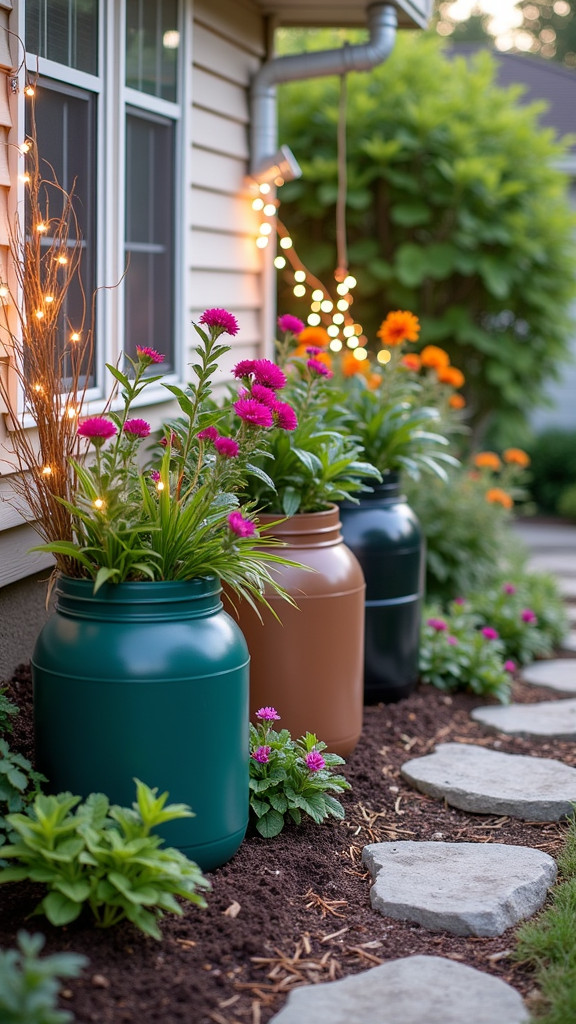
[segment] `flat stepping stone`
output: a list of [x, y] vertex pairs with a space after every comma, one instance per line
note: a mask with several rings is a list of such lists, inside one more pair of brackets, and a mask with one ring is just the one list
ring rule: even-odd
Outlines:
[[572, 599], [576, 599], [576, 577], [569, 577], [557, 576], [558, 589], [565, 598]]
[[448, 743], [439, 745], [433, 754], [410, 760], [403, 765], [401, 771], [402, 776], [419, 791], [446, 801], [450, 805], [466, 811], [483, 814], [507, 815], [527, 820], [554, 821], [573, 814], [572, 804], [576, 802], [576, 770], [556, 760], [503, 753], [468, 744]]
[[576, 699], [549, 701], [530, 704], [513, 704], [506, 706], [492, 706], [475, 708], [471, 713], [471, 718], [484, 726], [489, 730], [516, 736], [570, 740], [576, 739]]
[[566, 610], [568, 617], [569, 622], [576, 627], [576, 605], [567, 605]]
[[403, 841], [371, 844], [364, 848], [362, 859], [375, 881], [370, 892], [372, 908], [397, 920], [416, 922], [430, 930], [445, 930], [457, 935], [497, 936], [521, 920], [529, 917], [541, 907], [557, 874], [556, 864], [552, 857], [536, 849], [500, 844], [456, 843]]
[[576, 659], [566, 658], [564, 659], [550, 659], [536, 662], [522, 669], [521, 678], [523, 682], [534, 685], [543, 686], [560, 693], [576, 695]]
[[[565, 551], [556, 551], [540, 552], [536, 552], [531, 556], [527, 567], [529, 571], [534, 571], [551, 573], [561, 577], [571, 577], [576, 578], [576, 553]], [[576, 551], [576, 544], [573, 550]]]
[[560, 645], [562, 649], [574, 652], [576, 652], [576, 629], [569, 632], [563, 640]]
[[384, 1024], [505, 1024], [528, 1024], [529, 1015], [518, 992], [500, 979], [449, 959], [431, 956], [418, 955], [391, 961], [337, 981], [298, 987], [291, 992], [283, 1009], [271, 1019], [270, 1024]]

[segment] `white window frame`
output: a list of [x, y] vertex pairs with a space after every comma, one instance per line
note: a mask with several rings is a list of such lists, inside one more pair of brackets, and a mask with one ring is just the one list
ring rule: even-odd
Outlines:
[[[121, 356], [124, 330], [124, 291], [122, 280], [125, 270], [125, 130], [127, 109], [133, 108], [161, 115], [174, 123], [174, 219], [173, 370], [163, 378], [167, 383], [184, 380], [186, 324], [184, 294], [187, 209], [185, 182], [186, 69], [191, 58], [186, 14], [187, 0], [180, 0], [178, 13], [180, 40], [177, 80], [179, 102], [174, 103], [125, 86], [125, 0], [99, 0], [99, 36], [98, 75], [94, 76], [35, 55], [26, 54], [26, 68], [29, 75], [37, 75], [72, 85], [95, 94], [97, 104], [95, 185], [97, 197], [95, 273], [97, 285], [94, 361], [97, 384], [86, 392], [82, 412], [93, 414], [103, 410], [113, 380], [105, 367], [106, 363], [116, 364]], [[172, 400], [161, 385], [151, 385], [136, 403], [148, 406]], [[25, 38], [25, 0], [21, 1], [18, 11], [19, 38]], [[19, 139], [24, 135], [24, 106], [22, 102], [18, 115]], [[24, 186], [18, 185], [18, 202], [20, 210], [24, 201]], [[157, 348], [162, 351], [162, 339], [158, 338]]]

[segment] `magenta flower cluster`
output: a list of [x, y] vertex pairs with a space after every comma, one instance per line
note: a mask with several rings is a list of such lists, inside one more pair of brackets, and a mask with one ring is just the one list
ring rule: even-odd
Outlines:
[[447, 630], [447, 624], [445, 620], [438, 618], [432, 617], [427, 620], [427, 625], [433, 629], [437, 632], [441, 632]]
[[522, 622], [529, 624], [537, 624], [537, 618], [536, 613], [531, 609], [527, 608], [522, 610], [521, 614], [521, 618]]
[[208, 327], [217, 329], [219, 333], [226, 333], [234, 337], [239, 332], [239, 325], [237, 319], [229, 312], [222, 308], [209, 308], [199, 317], [199, 322]]
[[235, 378], [243, 381], [245, 389], [240, 392], [238, 400], [234, 404], [235, 412], [244, 422], [253, 426], [269, 429], [275, 426], [288, 431], [295, 430], [298, 424], [296, 413], [292, 407], [278, 398], [277, 394], [286, 384], [286, 375], [276, 364], [266, 359], [245, 359], [236, 364], [233, 370]]
[[241, 538], [251, 537], [256, 534], [256, 528], [254, 522], [244, 517], [240, 511], [236, 510], [229, 514], [227, 518], [228, 523], [231, 530], [235, 535]]
[[112, 421], [104, 417], [97, 416], [88, 418], [81, 423], [77, 429], [77, 435], [91, 440], [95, 443], [101, 443], [106, 440], [117, 434], [117, 427]]
[[497, 630], [489, 626], [481, 628], [481, 632], [484, 637], [489, 640], [495, 640], [499, 638], [499, 634]]
[[326, 764], [325, 760], [319, 752], [312, 750], [305, 757], [305, 761], [309, 771], [313, 773], [317, 772], [325, 768]]
[[238, 456], [239, 452], [239, 446], [235, 439], [220, 435], [215, 426], [210, 426], [198, 432], [196, 436], [198, 440], [207, 440], [213, 443], [217, 453], [224, 458], [234, 458]]
[[264, 706], [256, 711], [256, 717], [263, 721], [271, 721], [280, 720], [281, 716], [277, 713], [276, 709], [270, 706]]
[[126, 421], [123, 426], [124, 433], [131, 439], [143, 439], [149, 436], [151, 429], [151, 425], [144, 419], [133, 418]]
[[262, 764], [269, 762], [272, 749], [269, 745], [262, 745], [252, 752], [251, 757], [258, 762]]
[[145, 365], [160, 364], [165, 361], [165, 356], [153, 348], [137, 346], [136, 350], [139, 361]]
[[284, 314], [279, 316], [277, 321], [279, 329], [284, 332], [289, 332], [297, 336], [305, 329], [304, 323], [298, 318], [290, 314]]

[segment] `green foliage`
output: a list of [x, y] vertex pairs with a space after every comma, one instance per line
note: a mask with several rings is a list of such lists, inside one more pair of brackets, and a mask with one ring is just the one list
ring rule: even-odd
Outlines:
[[8, 732], [12, 732], [12, 725], [11, 718], [18, 714], [19, 708], [6, 696], [7, 688], [0, 689], [0, 736]]
[[576, 519], [576, 484], [574, 484], [566, 488], [561, 492], [558, 502], [558, 511], [561, 516], [571, 519]]
[[17, 937], [18, 949], [0, 950], [0, 1018], [3, 1024], [65, 1024], [75, 1019], [70, 1012], [57, 1009], [57, 999], [60, 986], [59, 979], [76, 977], [88, 961], [81, 955], [70, 953], [62, 953], [40, 958], [39, 954], [46, 939], [40, 934], [31, 935], [21, 930]]
[[[257, 831], [267, 839], [280, 834], [288, 818], [300, 825], [303, 813], [319, 824], [329, 815], [340, 819], [344, 818], [344, 810], [339, 800], [330, 795], [330, 791], [339, 793], [351, 787], [344, 777], [332, 772], [332, 768], [346, 763], [340, 756], [326, 752], [326, 744], [319, 742], [314, 734], [309, 733], [294, 741], [286, 728], [277, 733], [270, 726], [269, 720], [264, 719], [256, 726], [250, 725], [250, 806], [255, 818]], [[260, 709], [271, 713], [275, 709]]]
[[[350, 76], [348, 88], [348, 224], [350, 265], [359, 282], [354, 295], [366, 333], [373, 338], [385, 309], [408, 308], [420, 317], [427, 342], [440, 343], [465, 373], [468, 408], [477, 437], [495, 415], [520, 418], [541, 398], [542, 386], [563, 360], [572, 332], [570, 309], [575, 287], [574, 215], [569, 204], [566, 179], [554, 165], [566, 150], [538, 121], [542, 106], [520, 104], [520, 88], [502, 89], [495, 84], [495, 60], [485, 51], [470, 61], [446, 58], [437, 37], [413, 34], [399, 39], [388, 61], [367, 75]], [[288, 183], [282, 190], [283, 217], [303, 261], [320, 277], [332, 275], [336, 260], [335, 227], [338, 84], [335, 78], [282, 86], [280, 102], [282, 140], [294, 148], [304, 172], [302, 180]], [[289, 292], [288, 276], [281, 288], [281, 306]]]
[[425, 612], [421, 638], [419, 668], [421, 680], [447, 692], [466, 690], [485, 697], [494, 696], [503, 703], [509, 702], [512, 666], [505, 667], [506, 652], [504, 645], [497, 637], [491, 638], [485, 635], [467, 609], [453, 603], [445, 614], [439, 607], [430, 606]]
[[576, 830], [575, 819], [571, 817], [565, 846], [558, 858], [558, 865], [562, 881], [552, 889], [549, 906], [535, 918], [521, 925], [516, 935], [517, 943], [514, 959], [533, 968], [535, 973], [534, 981], [541, 998], [534, 1008], [532, 1019], [539, 1024], [564, 1024], [576, 1018], [576, 947], [574, 941], [574, 922], [576, 914]]
[[541, 512], [559, 513], [559, 501], [564, 490], [576, 481], [576, 430], [568, 430], [557, 427], [542, 431], [527, 447], [531, 458], [531, 495]]
[[16, 835], [13, 843], [2, 848], [2, 856], [16, 863], [0, 871], [0, 884], [27, 879], [45, 885], [48, 891], [34, 912], [44, 914], [54, 926], [63, 926], [77, 919], [85, 905], [90, 909], [98, 927], [109, 927], [126, 918], [142, 931], [158, 940], [162, 937], [157, 922], [166, 911], [181, 915], [183, 911], [174, 897], [178, 896], [205, 907], [205, 900], [196, 890], [210, 887], [197, 865], [175, 849], [162, 847], [164, 841], [151, 830], [166, 822], [192, 815], [187, 805], [176, 804], [165, 806], [168, 794], [158, 794], [136, 779], [137, 799], [131, 809], [111, 805], [104, 794], [91, 794], [82, 804], [79, 797], [64, 793], [54, 796], [38, 795], [26, 813], [9, 814], [7, 821]]
[[514, 659], [521, 664], [526, 664], [538, 656], [549, 656], [561, 643], [568, 630], [568, 620], [564, 602], [560, 593], [556, 579], [551, 574], [531, 572], [511, 566], [506, 572], [499, 571], [493, 586], [487, 589], [466, 595], [470, 609], [478, 618], [481, 624], [493, 626], [498, 632], [506, 650], [506, 656]]
[[0, 856], [4, 855], [4, 844], [9, 828], [5, 815], [23, 811], [28, 803], [35, 797], [41, 783], [46, 781], [42, 775], [33, 770], [29, 761], [22, 755], [12, 750], [5, 739], [0, 738]]

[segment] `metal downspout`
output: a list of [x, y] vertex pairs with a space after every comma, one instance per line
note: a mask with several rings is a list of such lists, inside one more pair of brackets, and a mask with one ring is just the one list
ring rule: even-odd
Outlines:
[[330, 75], [341, 75], [351, 71], [366, 71], [384, 62], [392, 51], [397, 34], [397, 11], [393, 4], [375, 3], [368, 8], [367, 18], [370, 37], [368, 43], [328, 50], [274, 58], [263, 64], [253, 79], [251, 87], [251, 173], [253, 173], [275, 153], [277, 148], [277, 122], [276, 85], [285, 82]]

